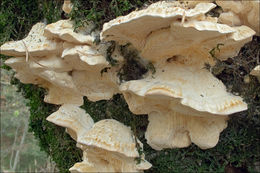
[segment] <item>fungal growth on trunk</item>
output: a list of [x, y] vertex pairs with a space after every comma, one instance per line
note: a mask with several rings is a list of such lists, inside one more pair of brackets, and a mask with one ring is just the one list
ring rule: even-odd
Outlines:
[[249, 73], [252, 75], [256, 77], [257, 77], [257, 78], [260, 83], [260, 65], [258, 65]]
[[59, 110], [50, 115], [47, 120], [53, 123], [66, 128], [71, 137], [77, 142], [77, 146], [83, 150], [83, 161], [75, 164], [70, 170], [72, 172], [142, 172], [142, 170], [149, 169], [152, 165], [144, 159], [144, 154], [138, 152], [138, 150], [143, 150], [142, 144], [133, 134], [130, 128], [115, 120], [111, 119], [107, 119], [94, 123], [90, 115], [80, 108], [75, 105], [65, 104], [59, 108]]
[[73, 5], [70, 0], [64, 0], [64, 2], [62, 8], [63, 11], [68, 14], [72, 11]]
[[[83, 151], [83, 161], [75, 164], [69, 171], [74, 172], [141, 172], [153, 166], [144, 159], [143, 145], [134, 135], [131, 129], [120, 122], [112, 119], [101, 120], [95, 123], [89, 114], [79, 107], [83, 104], [83, 97], [86, 96], [90, 101], [109, 100], [116, 94], [123, 94], [131, 112], [137, 115], [147, 114], [149, 122], [145, 135], [148, 144], [155, 150], [161, 150], [167, 148], [179, 148], [188, 147], [192, 142], [202, 149], [212, 148], [217, 145], [220, 134], [227, 126], [228, 115], [246, 110], [247, 105], [240, 96], [234, 95], [228, 92], [225, 85], [211, 73], [212, 68], [216, 63], [236, 56], [243, 45], [251, 40], [254, 34], [259, 34], [259, 20], [256, 16], [259, 12], [259, 1], [181, 1], [161, 1], [153, 4], [144, 9], [132, 12], [125, 16], [121, 16], [104, 24], [102, 31], [96, 31], [91, 23], [85, 27], [78, 28], [78, 32], [74, 31], [72, 20], [61, 20], [48, 25], [41, 23], [35, 24], [26, 38], [22, 40], [7, 42], [1, 46], [1, 54], [12, 56], [5, 63], [16, 71], [16, 76], [22, 83], [38, 85], [48, 90], [43, 101], [61, 106], [58, 111], [50, 115], [47, 120], [55, 124], [66, 128], [66, 132], [77, 142], [77, 146]], [[64, 1], [63, 11], [70, 13], [72, 6], [69, 1]], [[259, 77], [259, 65], [250, 74]], [[213, 14], [218, 4], [223, 10], [218, 10], [219, 15]]]
[[218, 20], [221, 23], [227, 24], [231, 26], [237, 26], [244, 25], [248, 26], [254, 30], [255, 30], [257, 35], [259, 35], [260, 33], [260, 20], [259, 16], [260, 12], [260, 2], [259, 0], [255, 0], [245, 1], [246, 0], [238, 1], [227, 1], [217, 0], [216, 2], [224, 11], [225, 12], [221, 13]]
[[68, 20], [62, 20], [46, 26], [42, 23], [38, 23], [34, 25], [28, 36], [24, 39], [19, 41], [6, 43], [1, 46], [1, 53], [6, 55], [15, 56], [17, 57], [8, 59], [5, 63], [13, 68], [17, 72], [16, 77], [25, 83], [30, 83], [35, 84], [47, 89], [48, 93], [45, 97], [45, 102], [56, 104], [70, 104], [83, 105], [83, 96], [87, 96], [90, 100], [95, 101], [112, 98], [113, 95], [119, 92], [117, 84], [118, 82], [116, 76], [116, 68], [109, 70], [112, 72], [101, 74], [102, 69], [112, 67], [106, 59], [106, 50], [109, 45], [104, 43], [97, 45], [93, 43], [95, 37], [86, 33], [89, 28], [85, 29], [83, 33], [77, 33], [73, 31], [73, 22]]
[[[247, 109], [247, 105], [243, 101], [241, 97], [232, 95], [226, 91], [226, 87], [205, 68], [205, 64], [214, 65], [215, 59], [224, 60], [230, 57], [236, 56], [243, 45], [251, 40], [255, 32], [247, 26], [231, 27], [227, 25], [217, 23], [217, 21], [204, 15], [216, 6], [211, 3], [203, 3], [193, 4], [194, 8], [189, 8], [191, 4], [178, 4], [178, 2], [158, 2], [143, 10], [137, 12], [133, 12], [126, 16], [120, 17], [105, 24], [101, 33], [104, 40], [113, 40], [121, 44], [129, 42], [139, 51], [141, 57], [152, 62], [156, 70], [156, 74], [150, 74], [143, 79], [128, 81], [121, 84], [120, 91], [123, 93], [131, 111], [136, 114], [148, 114], [149, 118], [149, 124], [146, 133], [147, 142], [156, 150], [160, 150], [164, 148], [187, 147], [193, 142], [201, 148], [205, 149], [214, 147], [218, 141], [220, 132], [227, 127], [227, 115]], [[128, 28], [135, 28], [134, 30]]]

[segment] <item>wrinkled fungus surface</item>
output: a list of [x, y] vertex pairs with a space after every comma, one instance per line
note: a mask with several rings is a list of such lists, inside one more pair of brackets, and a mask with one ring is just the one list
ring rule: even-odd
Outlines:
[[[94, 123], [92, 116], [79, 107], [83, 104], [83, 97], [94, 102], [111, 99], [116, 94], [122, 94], [131, 112], [136, 116], [146, 114], [149, 122], [144, 136], [151, 147], [156, 150], [160, 150], [168, 148], [184, 148], [189, 146], [193, 143], [202, 149], [214, 148], [219, 140], [220, 134], [227, 126], [228, 115], [246, 110], [248, 106], [241, 97], [230, 92], [222, 82], [215, 77], [214, 65], [218, 66], [224, 61], [237, 56], [242, 46], [252, 40], [253, 35], [259, 34], [259, 17], [259, 1], [211, 1], [181, 1], [160, 1], [140, 10], [133, 11], [127, 15], [118, 17], [104, 24], [102, 31], [95, 30], [95, 26], [90, 22], [74, 31], [75, 21], [70, 19], [58, 21], [50, 24], [38, 23], [33, 26], [27, 37], [21, 40], [8, 42], [1, 46], [1, 53], [10, 56], [16, 56], [6, 60], [5, 63], [16, 71], [15, 77], [25, 84], [33, 84], [48, 89], [43, 101], [53, 104], [60, 105], [59, 109], [47, 117], [48, 121], [65, 128], [67, 133], [77, 142], [76, 146], [82, 150], [83, 155], [82, 162], [75, 163], [70, 169], [71, 172], [142, 172], [152, 166], [145, 158], [143, 144], [138, 140], [135, 124], [131, 125], [132, 129], [121, 122], [106, 117], [112, 116], [106, 112], [105, 119]], [[62, 10], [68, 14], [74, 9], [73, 5], [69, 0], [64, 2]], [[249, 74], [259, 78], [259, 64]], [[249, 83], [250, 77], [246, 75], [245, 81]]]

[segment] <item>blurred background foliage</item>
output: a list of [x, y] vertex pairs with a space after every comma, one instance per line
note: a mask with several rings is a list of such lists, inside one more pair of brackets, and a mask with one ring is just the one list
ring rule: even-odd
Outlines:
[[[255, 77], [249, 76], [249, 72], [259, 63], [259, 50], [260, 42], [259, 37], [254, 37], [253, 41], [244, 46], [237, 57], [223, 62], [218, 62], [215, 67], [211, 67], [215, 76], [222, 80], [229, 91], [242, 96], [248, 104], [248, 111], [237, 113], [231, 116], [228, 126], [220, 135], [220, 140], [216, 147], [208, 150], [201, 150], [195, 145], [182, 149], [170, 149], [159, 151], [155, 151], [147, 145], [144, 135], [148, 122], [146, 115], [135, 116], [130, 112], [126, 103], [122, 95], [115, 95], [112, 100], [106, 101], [90, 102], [85, 97], [83, 107], [93, 118], [95, 122], [105, 118], [113, 118], [131, 127], [134, 132], [144, 144], [144, 148], [147, 160], [151, 162], [154, 166], [146, 172], [160, 172], [164, 173], [171, 172], [228, 172], [235, 170], [245, 172], [254, 172], [259, 171], [260, 161], [259, 147], [260, 145], [260, 87], [259, 83]], [[20, 149], [20, 161], [16, 167], [16, 171], [28, 170], [52, 169], [56, 166], [61, 172], [68, 172], [68, 169], [76, 162], [80, 161], [82, 156], [81, 151], [76, 147], [76, 143], [65, 133], [65, 129], [54, 125], [46, 121], [46, 117], [57, 110], [57, 106], [43, 102], [43, 98], [46, 91], [34, 85], [22, 84], [15, 78], [11, 76], [11, 83], [17, 87], [27, 101], [20, 97], [15, 93], [15, 89], [8, 84], [7, 72], [2, 69], [9, 69], [6, 65], [1, 64], [1, 133], [2, 137], [1, 142], [1, 170], [11, 169], [9, 162], [13, 162], [11, 158], [12, 151], [16, 152]], [[26, 36], [34, 23], [41, 21], [47, 23], [51, 23], [61, 19], [70, 18], [75, 21], [75, 29], [84, 25], [89, 21], [93, 21], [98, 29], [102, 28], [103, 23], [108, 21], [120, 15], [124, 15], [134, 10], [144, 8], [157, 0], [73, 0], [74, 5], [73, 10], [69, 15], [64, 14], [61, 9], [63, 1], [59, 0], [50, 1], [48, 0], [2, 0], [0, 12], [0, 45], [7, 41], [21, 39]], [[26, 131], [26, 124], [28, 120], [25, 103], [29, 109], [30, 113], [28, 129], [31, 131], [39, 142], [40, 149], [46, 153], [40, 152], [36, 145], [31, 133], [26, 133], [26, 138], [24, 141], [23, 148], [19, 148], [14, 147], [15, 135], [18, 146], [23, 135]], [[8, 57], [1, 55], [1, 63]], [[249, 77], [249, 83], [244, 82], [244, 77]], [[49, 161], [47, 162], [49, 155], [54, 164]], [[8, 73], [12, 73], [10, 69]]]
[[55, 169], [55, 164], [48, 158], [46, 152], [40, 151], [39, 142], [35, 138], [32, 133], [28, 133], [28, 129], [29, 119], [30, 113], [26, 104], [28, 101], [23, 97], [21, 93], [17, 92], [17, 88], [15, 85], [11, 85], [10, 83], [13, 73], [13, 72], [2, 69], [1, 72], [1, 172], [13, 171], [34, 172], [52, 172], [58, 169]]

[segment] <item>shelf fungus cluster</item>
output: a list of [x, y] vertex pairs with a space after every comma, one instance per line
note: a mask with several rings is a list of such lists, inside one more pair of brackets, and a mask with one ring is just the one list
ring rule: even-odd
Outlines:
[[[153, 149], [160, 150], [166, 148], [180, 148], [187, 147], [192, 143], [203, 149], [213, 148], [218, 142], [220, 133], [227, 127], [228, 115], [247, 109], [247, 105], [241, 97], [228, 93], [224, 84], [211, 73], [211, 67], [218, 61], [222, 61], [236, 56], [243, 45], [251, 40], [254, 34], [259, 34], [259, 15], [259, 1], [217, 1], [210, 0], [206, 1], [161, 1], [153, 4], [142, 10], [135, 11], [125, 16], [121, 16], [104, 24], [101, 32], [90, 32], [94, 29], [92, 25], [74, 32], [72, 20], [63, 20], [47, 25], [40, 23], [35, 24], [25, 39], [6, 43], [1, 46], [1, 54], [12, 56], [5, 63], [16, 71], [16, 76], [21, 82], [34, 84], [47, 89], [48, 92], [44, 99], [45, 102], [61, 105], [60, 109], [48, 117], [47, 120], [64, 127], [71, 136], [77, 142], [77, 146], [83, 150], [83, 161], [74, 165], [69, 171], [74, 172], [136, 172], [151, 168], [151, 164], [144, 159], [144, 154], [138, 153], [142, 148], [142, 144], [132, 133], [130, 129], [121, 123], [111, 119], [104, 120], [94, 123], [91, 117], [83, 110], [79, 108], [83, 103], [83, 97], [86, 96], [90, 101], [107, 100], [111, 99], [113, 95], [119, 93], [123, 94], [130, 110], [135, 114], [148, 114], [149, 123], [145, 135], [147, 142]], [[120, 46], [130, 45], [134, 48], [144, 64], [153, 64], [154, 73], [147, 72], [140, 79], [120, 81], [118, 74], [126, 62]], [[68, 14], [72, 6], [69, 1], [64, 5]], [[223, 11], [214, 11], [218, 5], [222, 7]], [[251, 74], [259, 76], [257, 67]], [[97, 34], [101, 38], [101, 42], [97, 43], [96, 38]], [[117, 64], [112, 65], [109, 59], [116, 60]], [[115, 43], [115, 49], [109, 49]], [[212, 13], [221, 13], [216, 16]]]
[[159, 150], [166, 148], [186, 147], [193, 143], [203, 149], [212, 148], [217, 144], [220, 132], [227, 127], [227, 115], [247, 109], [247, 106], [239, 96], [234, 96], [226, 91], [226, 87], [205, 68], [205, 64], [214, 65], [216, 59], [223, 60], [236, 55], [244, 44], [250, 41], [255, 33], [251, 28], [243, 25], [234, 27], [218, 23], [218, 20], [205, 14], [217, 6], [212, 3], [195, 3], [191, 4], [187, 3], [169, 2], [158, 2], [141, 11], [133, 12], [126, 16], [120, 17], [109, 22], [104, 25], [101, 35], [104, 40], [113, 40], [121, 44], [129, 41], [140, 53], [141, 57], [152, 62], [156, 68], [156, 73], [147, 75], [144, 79], [128, 81], [120, 85], [120, 90], [123, 94], [128, 104], [131, 111], [136, 114], [148, 114], [149, 118], [149, 124], [145, 135], [148, 143], [154, 149]]
[[101, 77], [100, 72], [103, 68], [110, 67], [109, 63], [106, 60], [106, 51], [107, 44], [94, 45], [94, 37], [86, 33], [77, 33], [73, 31], [73, 23], [68, 20], [62, 20], [55, 23], [50, 24], [46, 26], [42, 23], [38, 23], [33, 26], [27, 37], [22, 40], [9, 42], [1, 46], [1, 53], [7, 55], [14, 56], [16, 57], [8, 59], [5, 63], [11, 67], [17, 72], [16, 77], [22, 82], [36, 84], [48, 90], [48, 94], [44, 97], [46, 102], [54, 104], [72, 104], [83, 105], [83, 96], [87, 96], [92, 101], [96, 101], [106, 99], [110, 99], [114, 94], [119, 92], [116, 79], [113, 74], [116, 72], [111, 70], [111, 73], [104, 73]]
[[75, 164], [70, 170], [72, 172], [141, 172], [144, 170], [149, 169], [152, 165], [144, 159], [144, 154], [139, 153], [138, 150], [142, 150], [142, 144], [133, 134], [130, 128], [115, 120], [111, 119], [105, 119], [94, 123], [91, 117], [82, 109], [75, 105], [69, 104], [65, 104], [60, 107], [58, 111], [50, 115], [47, 119], [49, 121], [60, 126], [65, 127], [67, 131], [74, 140], [77, 141], [77, 146], [83, 150], [83, 161]]

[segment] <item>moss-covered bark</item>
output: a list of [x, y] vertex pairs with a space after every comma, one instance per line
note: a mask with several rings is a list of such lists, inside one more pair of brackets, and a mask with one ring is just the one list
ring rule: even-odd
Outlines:
[[[145, 142], [144, 135], [148, 122], [146, 115], [134, 115], [130, 112], [126, 103], [121, 95], [115, 95], [112, 100], [106, 101], [90, 102], [86, 98], [82, 107], [92, 116], [95, 122], [102, 119], [109, 118], [113, 118], [131, 127], [140, 140], [144, 143], [144, 150], [147, 160], [151, 162], [154, 166], [146, 172], [209, 172], [224, 171], [226, 165], [230, 164], [237, 167], [244, 167], [251, 171], [256, 170], [254, 164], [260, 161], [259, 147], [260, 145], [259, 133], [260, 127], [260, 86], [255, 77], [250, 76], [251, 83], [245, 84], [243, 79], [257, 63], [257, 54], [259, 51], [259, 37], [255, 37], [254, 41], [244, 47], [238, 57], [233, 60], [230, 59], [212, 68], [220, 69], [222, 70], [215, 75], [227, 85], [229, 90], [241, 95], [249, 105], [248, 111], [232, 115], [227, 128], [221, 134], [219, 143], [214, 149], [202, 150], [195, 145], [182, 149], [169, 149], [161, 151], [156, 151], [150, 148]], [[13, 84], [17, 85], [29, 101], [28, 105], [31, 113], [30, 122], [30, 131], [32, 131], [40, 142], [40, 147], [49, 154], [56, 163], [61, 172], [68, 172], [68, 169], [76, 162], [81, 161], [81, 151], [76, 147], [76, 143], [65, 133], [65, 129], [46, 121], [46, 117], [56, 110], [57, 106], [43, 102], [43, 98], [45, 90], [36, 86], [21, 84], [18, 80], [14, 79]], [[54, 1], [2, 0], [1, 4], [0, 23], [0, 31], [1, 44], [8, 40], [12, 40], [20, 39], [26, 35], [33, 24], [39, 21], [46, 21], [50, 23], [58, 20], [65, 15], [61, 11], [61, 1]], [[76, 21], [75, 27], [83, 26], [86, 21], [90, 20], [96, 23], [97, 27], [101, 28], [103, 23], [112, 19], [119, 15], [123, 15], [152, 2], [147, 0], [74, 0], [74, 8], [69, 17]], [[131, 66], [132, 61], [128, 61], [128, 67]], [[1, 55], [1, 59], [5, 59], [8, 57]]]

